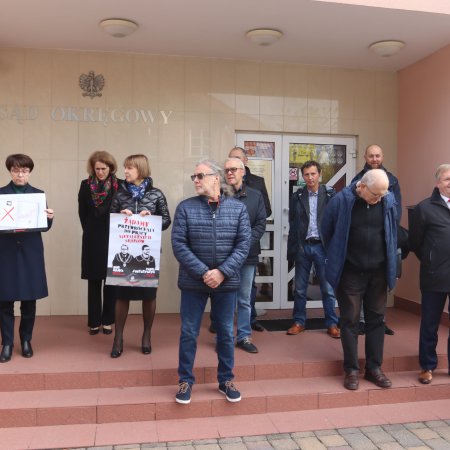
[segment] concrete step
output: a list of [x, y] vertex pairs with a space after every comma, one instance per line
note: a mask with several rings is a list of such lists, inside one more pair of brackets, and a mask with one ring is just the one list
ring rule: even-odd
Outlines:
[[343, 376], [285, 378], [281, 379], [244, 381], [236, 383], [244, 399], [238, 403], [228, 403], [217, 389], [217, 383], [207, 383], [194, 385], [191, 405], [180, 405], [173, 401], [178, 385], [126, 387], [111, 387], [83, 389], [15, 391], [1, 393], [0, 412], [0, 428], [21, 427], [151, 421], [243, 415], [293, 411], [311, 410], [424, 401], [450, 398], [450, 377], [447, 370], [436, 370], [432, 385], [422, 386], [417, 380], [417, 372], [393, 372], [388, 374], [393, 383], [392, 389], [381, 389], [361, 378], [359, 391], [348, 391], [342, 386]]

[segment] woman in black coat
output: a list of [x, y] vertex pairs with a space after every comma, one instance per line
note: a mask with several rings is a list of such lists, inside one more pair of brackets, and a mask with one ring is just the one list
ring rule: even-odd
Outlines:
[[[14, 345], [14, 301], [20, 301], [21, 318], [19, 330], [22, 350], [22, 356], [29, 358], [33, 356], [33, 350], [31, 344], [36, 312], [36, 300], [48, 296], [45, 267], [43, 243], [40, 231], [5, 233], [0, 234], [0, 325], [2, 341], [2, 350], [0, 354], [0, 362], [4, 363], [11, 359]], [[0, 194], [24, 194], [41, 193], [44, 192], [31, 186], [28, 181], [34, 166], [33, 160], [29, 156], [22, 154], [14, 154], [7, 157], [5, 164], [11, 176], [12, 181], [0, 189]], [[47, 227], [44, 231], [50, 229], [54, 214], [53, 210], [47, 208], [43, 211], [47, 217]]]
[[[162, 217], [162, 231], [170, 226], [171, 221], [166, 199], [163, 192], [153, 186], [148, 159], [145, 155], [138, 154], [127, 157], [124, 162], [125, 181], [121, 183], [118, 191], [112, 202], [111, 213], [119, 213], [129, 215], [138, 214], [142, 216], [151, 215], [157, 215]], [[130, 300], [142, 300], [142, 307], [144, 328], [141, 345], [142, 354], [150, 354], [152, 350], [151, 343], [151, 330], [156, 308], [156, 298], [157, 288], [145, 287], [125, 287], [119, 286], [117, 290], [115, 332], [114, 342], [111, 354], [111, 358], [118, 358], [123, 352], [123, 332], [128, 313]]]
[[[94, 335], [98, 333], [102, 324], [103, 334], [111, 334], [114, 321], [116, 287], [105, 285], [107, 266], [109, 230], [109, 215], [112, 199], [118, 188], [118, 181], [116, 177], [117, 164], [113, 156], [105, 151], [96, 151], [89, 158], [87, 162], [87, 170], [89, 177], [81, 182], [78, 197], [79, 216], [83, 231], [82, 244], [81, 278], [88, 280], [88, 320], [89, 334]], [[103, 308], [102, 305], [102, 291], [103, 293]]]

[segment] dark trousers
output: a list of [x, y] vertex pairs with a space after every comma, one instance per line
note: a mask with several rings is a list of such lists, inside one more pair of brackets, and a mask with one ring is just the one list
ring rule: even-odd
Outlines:
[[345, 267], [336, 292], [340, 311], [341, 325], [341, 340], [344, 356], [344, 369], [346, 373], [353, 371], [359, 371], [358, 352], [358, 331], [361, 307], [363, 305], [366, 322], [365, 347], [365, 355], [366, 359], [365, 366], [366, 370], [374, 370], [380, 368], [383, 360], [384, 334], [385, 328], [383, 323], [387, 298], [386, 268], [365, 272], [354, 271]]
[[[436, 350], [438, 339], [438, 330], [441, 318], [447, 297], [450, 297], [450, 293], [442, 292], [436, 292], [422, 291], [421, 310], [421, 319], [419, 345], [419, 359], [420, 365], [423, 370], [434, 370], [437, 366], [438, 362]], [[449, 362], [449, 372], [450, 370], [450, 329], [447, 344], [447, 354]], [[450, 303], [449, 305], [449, 314], [450, 312]]]
[[[14, 301], [9, 302], [0, 302], [0, 325], [2, 341], [2, 345], [14, 345], [14, 326], [15, 322], [14, 311]], [[35, 321], [36, 311], [36, 300], [28, 300], [26, 301], [21, 301], [20, 312], [21, 310], [21, 317], [19, 329], [19, 334], [21, 342], [26, 341], [31, 341]]]
[[[88, 280], [88, 327], [93, 328], [99, 327], [101, 325], [110, 325], [114, 323], [115, 315], [116, 287], [104, 284], [104, 280]], [[102, 292], [103, 294], [103, 308], [102, 305]]]

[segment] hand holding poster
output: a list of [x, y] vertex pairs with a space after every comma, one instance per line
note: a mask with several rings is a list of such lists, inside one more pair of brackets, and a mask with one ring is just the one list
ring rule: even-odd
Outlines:
[[117, 214], [111, 213], [110, 218], [110, 226], [107, 273], [106, 284], [111, 285], [141, 287], [157, 287], [159, 279], [162, 220], [160, 216], [146, 215], [148, 216]]

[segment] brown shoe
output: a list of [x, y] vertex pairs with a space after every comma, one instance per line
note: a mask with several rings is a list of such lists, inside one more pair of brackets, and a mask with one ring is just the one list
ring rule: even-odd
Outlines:
[[369, 381], [373, 383], [377, 386], [383, 388], [390, 388], [392, 385], [392, 383], [382, 371], [380, 368], [373, 370], [366, 370], [365, 373], [364, 378]]
[[306, 330], [304, 326], [297, 323], [295, 323], [287, 330], [287, 334], [290, 335], [296, 335]]
[[349, 390], [357, 390], [359, 386], [359, 372], [357, 371], [351, 371], [347, 373], [346, 372], [344, 379], [344, 387]]
[[327, 334], [331, 337], [337, 339], [341, 338], [340, 337], [340, 331], [338, 327], [334, 325], [327, 329]]
[[432, 374], [432, 370], [422, 370], [418, 377], [419, 382], [423, 384], [430, 384], [432, 380], [433, 376]]

